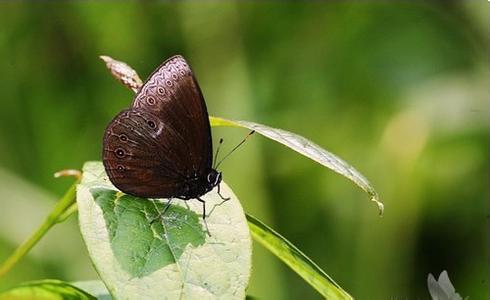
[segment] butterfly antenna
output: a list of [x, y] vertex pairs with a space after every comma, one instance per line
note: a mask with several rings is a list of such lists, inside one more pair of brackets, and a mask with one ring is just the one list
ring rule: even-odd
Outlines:
[[229, 156], [245, 142], [249, 137], [255, 133], [255, 130], [252, 130], [252, 131], [248, 133], [242, 141], [238, 144], [226, 155], [217, 163], [215, 169], [217, 169], [224, 160]]
[[220, 150], [221, 146], [223, 143], [223, 138], [220, 138], [219, 142], [214, 158], [215, 166], [213, 167], [215, 170], [217, 161], [218, 154]]

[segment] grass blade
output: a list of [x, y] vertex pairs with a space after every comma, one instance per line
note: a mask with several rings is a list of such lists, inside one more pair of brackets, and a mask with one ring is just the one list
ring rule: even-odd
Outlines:
[[247, 213], [247, 219], [252, 236], [259, 243], [274, 254], [307, 282], [321, 294], [328, 299], [354, 299], [345, 291], [317, 265], [294, 245], [278, 233], [256, 218]]
[[215, 117], [210, 117], [211, 126], [219, 126], [240, 127], [254, 130], [258, 133], [266, 137], [284, 145], [347, 178], [353, 182], [367, 193], [372, 201], [377, 205], [381, 216], [384, 210], [384, 206], [375, 190], [366, 178], [358, 171], [343, 160], [332, 153], [327, 151], [311, 141], [301, 136], [291, 132], [248, 121], [238, 121]]

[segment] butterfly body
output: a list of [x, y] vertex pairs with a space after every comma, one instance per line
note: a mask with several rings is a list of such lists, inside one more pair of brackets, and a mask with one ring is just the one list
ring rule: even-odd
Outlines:
[[111, 121], [106, 130], [103, 141], [103, 163], [110, 180], [118, 188], [125, 193], [144, 198], [177, 198], [185, 200], [196, 198], [202, 201], [199, 197], [210, 191], [221, 183], [221, 173], [212, 168], [212, 140], [208, 114], [202, 93], [187, 62], [180, 56], [174, 56], [166, 61], [150, 75], [135, 97], [132, 107], [121, 112]]
[[197, 198], [205, 194], [210, 191], [221, 182], [221, 173], [213, 169], [210, 169], [205, 177], [195, 177], [186, 179], [184, 183], [184, 189], [182, 195], [178, 196], [175, 196], [175, 198], [186, 200]]

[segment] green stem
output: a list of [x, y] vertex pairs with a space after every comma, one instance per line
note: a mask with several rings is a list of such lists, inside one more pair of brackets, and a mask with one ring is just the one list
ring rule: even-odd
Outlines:
[[67, 219], [74, 213], [78, 211], [78, 207], [76, 202], [74, 202], [59, 216], [56, 222], [57, 223], [61, 223], [65, 221]]
[[32, 235], [28, 238], [14, 251], [10, 257], [8, 257], [0, 267], [0, 278], [6, 274], [15, 266], [17, 262], [25, 256], [32, 248], [49, 230], [52, 226], [66, 219], [67, 215], [65, 214], [66, 210], [70, 208], [75, 203], [76, 187], [79, 181], [77, 180], [57, 203], [54, 208], [44, 221]]

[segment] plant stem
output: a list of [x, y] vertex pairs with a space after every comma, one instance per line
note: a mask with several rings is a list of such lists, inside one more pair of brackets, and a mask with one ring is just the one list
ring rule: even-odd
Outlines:
[[74, 202], [67, 208], [65, 210], [58, 218], [56, 222], [57, 223], [61, 223], [65, 221], [67, 219], [74, 213], [78, 211], [78, 207], [76, 202]]
[[[25, 256], [30, 250], [48, 231], [52, 226], [66, 219], [67, 215], [65, 215], [66, 210], [70, 208], [75, 203], [76, 187], [79, 181], [77, 180], [57, 203], [51, 212], [44, 221], [31, 236], [24, 241], [4, 262], [0, 267], [0, 278], [6, 274], [15, 266], [17, 262]], [[60, 218], [62, 215], [64, 218]]]

